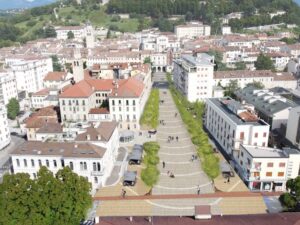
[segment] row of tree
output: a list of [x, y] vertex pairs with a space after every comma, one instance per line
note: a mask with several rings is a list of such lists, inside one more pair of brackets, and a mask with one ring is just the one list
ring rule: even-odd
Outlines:
[[56, 176], [45, 167], [41, 167], [36, 179], [30, 179], [29, 174], [21, 173], [10, 175], [6, 175], [3, 177], [3, 181], [0, 185], [0, 224], [15, 225], [72, 225], [79, 224], [81, 220], [85, 218], [88, 210], [92, 204], [92, 199], [89, 193], [91, 189], [91, 185], [85, 178], [73, 173], [69, 167], [66, 167], [58, 171]]

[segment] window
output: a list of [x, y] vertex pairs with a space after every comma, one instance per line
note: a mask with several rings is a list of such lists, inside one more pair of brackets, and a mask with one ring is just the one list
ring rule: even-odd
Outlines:
[[65, 100], [62, 100], [62, 105], [65, 105]]
[[273, 163], [267, 163], [267, 167], [273, 167]]
[[24, 159], [24, 167], [27, 167], [27, 161], [28, 160]]
[[128, 107], [129, 103], [129, 100], [126, 100], [126, 104]]
[[83, 170], [84, 166], [83, 168], [83, 162], [80, 162], [80, 170]]
[[135, 100], [133, 100], [133, 104], [135, 107]]
[[100, 171], [101, 171], [101, 167], [99, 161], [97, 164], [97, 170]]
[[36, 179], [37, 176], [36, 173], [33, 173], [34, 180], [35, 179]]
[[266, 172], [266, 176], [268, 177], [272, 177], [272, 172]]
[[94, 183], [98, 183], [98, 178], [96, 177], [94, 177]]
[[278, 177], [283, 177], [284, 176], [284, 172], [278, 172]]
[[279, 167], [285, 167], [285, 163], [284, 162], [280, 162], [282, 163], [279, 163]]
[[121, 104], [121, 100], [119, 100], [119, 106]]
[[241, 152], [241, 156], [243, 157], [244, 153], [245, 152]]
[[19, 159], [16, 159], [17, 166], [20, 167], [20, 163]]
[[35, 160], [31, 159], [31, 164], [33, 168], [35, 165], [34, 161]]
[[46, 166], [49, 167], [50, 165], [49, 164], [49, 160], [46, 160]]
[[240, 140], [244, 140], [244, 132], [240, 132]]
[[267, 133], [265, 131], [263, 134], [263, 137], [266, 137], [267, 135]]
[[93, 164], [93, 171], [97, 171], [97, 167], [95, 161]]
[[84, 162], [84, 170], [87, 170], [87, 164], [88, 163]]
[[115, 100], [112, 100], [112, 104], [114, 107], [115, 103]]
[[85, 103], [85, 100], [82, 100], [82, 104], [84, 107]]
[[56, 160], [53, 160], [53, 164], [56, 169], [57, 166], [57, 164]]
[[258, 137], [258, 133], [256, 131], [255, 136], [256, 139]]
[[70, 169], [73, 170], [74, 169], [73, 162], [70, 162], [69, 165]]
[[265, 141], [264, 143], [263, 141], [262, 146], [265, 147], [266, 145]]
[[42, 163], [40, 159], [38, 160], [39, 166], [40, 168], [42, 165]]

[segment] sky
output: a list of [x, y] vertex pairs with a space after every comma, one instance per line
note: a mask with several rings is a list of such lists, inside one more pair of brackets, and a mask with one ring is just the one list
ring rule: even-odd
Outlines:
[[32, 7], [39, 6], [51, 3], [57, 0], [0, 0], [0, 10], [6, 9], [23, 8], [27, 8]]

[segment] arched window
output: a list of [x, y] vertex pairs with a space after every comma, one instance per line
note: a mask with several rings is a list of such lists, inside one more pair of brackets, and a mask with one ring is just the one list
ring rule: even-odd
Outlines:
[[20, 163], [19, 159], [16, 159], [17, 166], [20, 167]]

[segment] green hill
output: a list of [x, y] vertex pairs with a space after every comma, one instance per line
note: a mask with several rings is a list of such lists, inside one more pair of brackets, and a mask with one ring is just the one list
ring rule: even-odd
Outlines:
[[[194, 19], [200, 20], [212, 26], [212, 33], [216, 34], [220, 32], [221, 22], [220, 18], [227, 14], [238, 11], [244, 13], [244, 17], [240, 20], [236, 19], [229, 20], [229, 24], [234, 31], [242, 32], [244, 27], [262, 25], [276, 23], [294, 23], [300, 26], [300, 7], [292, 0], [208, 0], [204, 1], [194, 0], [111, 0], [108, 4], [104, 6], [100, 4], [101, 0], [82, 0], [82, 5], [78, 5], [75, 0], [61, 0], [50, 5], [29, 9], [19, 14], [9, 15], [0, 15], [0, 47], [12, 45], [17, 42], [25, 42], [29, 40], [46, 37], [53, 36], [53, 26], [66, 26], [83, 24], [89, 21], [95, 26], [102, 27], [108, 27], [112, 30], [116, 30], [124, 32], [132, 32], [153, 26], [157, 27], [162, 31], [172, 31], [175, 25]], [[288, 12], [283, 15], [275, 16], [271, 19], [268, 13], [277, 11], [282, 10]], [[179, 19], [175, 21], [167, 19], [173, 15], [184, 15], [183, 19]], [[130, 14], [130, 19], [121, 19], [117, 14], [124, 13]], [[56, 11], [57, 17], [55, 16], [54, 11]]]

